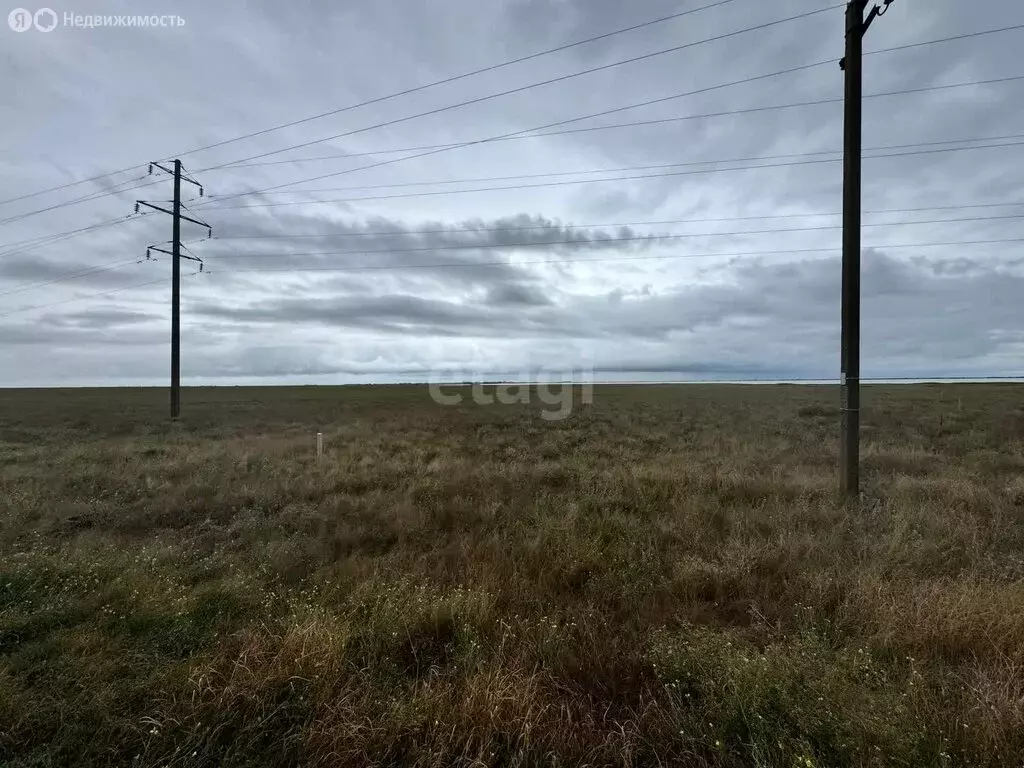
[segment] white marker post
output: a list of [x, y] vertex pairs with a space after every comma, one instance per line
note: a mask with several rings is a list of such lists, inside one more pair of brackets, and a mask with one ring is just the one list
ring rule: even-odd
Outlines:
[[316, 435], [316, 460], [317, 464], [320, 464], [323, 452], [323, 442], [322, 433], [318, 432]]

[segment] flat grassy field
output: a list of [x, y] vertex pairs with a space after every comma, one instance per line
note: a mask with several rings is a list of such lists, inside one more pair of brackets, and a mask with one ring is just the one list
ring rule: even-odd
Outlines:
[[[184, 390], [182, 423], [169, 425], [165, 390], [0, 390], [0, 766], [599, 766], [1017, 766], [1024, 755], [1024, 385], [922, 385], [866, 388], [864, 441], [865, 494], [860, 510], [846, 509], [835, 498], [838, 391], [827, 386], [604, 386], [562, 422], [541, 419], [545, 404], [441, 407], [423, 386]], [[324, 432], [325, 460], [314, 462], [315, 432]]]

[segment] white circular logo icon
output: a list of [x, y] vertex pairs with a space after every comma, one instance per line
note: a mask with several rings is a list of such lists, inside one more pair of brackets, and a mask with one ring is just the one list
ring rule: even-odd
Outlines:
[[23, 8], [15, 8], [8, 14], [8, 23], [11, 29], [17, 32], [22, 32], [26, 31], [32, 27], [32, 22], [33, 16], [31, 12]]
[[34, 14], [33, 21], [35, 28], [42, 32], [51, 32], [57, 25], [57, 18], [56, 14], [52, 9], [46, 8], [41, 8]]

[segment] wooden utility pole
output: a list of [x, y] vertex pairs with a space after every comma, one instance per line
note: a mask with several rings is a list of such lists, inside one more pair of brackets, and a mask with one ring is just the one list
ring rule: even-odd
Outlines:
[[893, 0], [885, 0], [884, 9], [876, 5], [865, 20], [864, 13], [869, 0], [850, 0], [846, 12], [846, 52], [841, 64], [845, 75], [842, 291], [840, 484], [842, 493], [853, 500], [859, 498], [860, 376], [861, 227], [862, 181], [862, 130], [863, 38], [873, 21], [887, 11]]
[[180, 264], [182, 258], [198, 262], [202, 271], [203, 265], [202, 260], [195, 256], [182, 254], [181, 233], [181, 221], [185, 220], [203, 227], [207, 229], [208, 236], [212, 238], [212, 229], [207, 223], [182, 214], [181, 184], [182, 180], [187, 181], [198, 187], [200, 196], [204, 194], [202, 185], [185, 174], [180, 159], [174, 159], [173, 170], [159, 163], [151, 163], [149, 167], [150, 175], [155, 167], [174, 177], [172, 210], [144, 201], [137, 201], [135, 208], [136, 214], [144, 206], [172, 216], [172, 238], [169, 242], [170, 250], [159, 246], [151, 246], [147, 248], [146, 257], [150, 258], [153, 251], [171, 255], [172, 261], [171, 332], [171, 358], [170, 413], [172, 419], [177, 419], [180, 414]]
[[182, 165], [180, 159], [174, 159], [174, 166], [172, 244], [172, 290], [171, 364], [170, 409], [172, 419], [178, 418], [180, 411], [180, 259], [181, 253], [180, 230], [181, 208], [181, 177]]

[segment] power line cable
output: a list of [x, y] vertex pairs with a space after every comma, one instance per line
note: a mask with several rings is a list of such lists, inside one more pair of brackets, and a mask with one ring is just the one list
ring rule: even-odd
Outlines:
[[864, 52], [863, 56], [872, 56], [895, 51], [908, 50], [933, 44], [943, 42], [948, 42], [974, 38], [1011, 31], [1015, 31], [1024, 29], [1024, 24], [1017, 24], [986, 30], [981, 30], [949, 37], [940, 40], [924, 41], [870, 51]]
[[123, 267], [145, 262], [148, 259], [143, 258], [127, 261], [123, 261], [107, 265], [71, 272], [63, 273], [47, 280], [21, 284], [13, 288], [0, 293], [0, 297], [6, 296], [38, 288], [68, 281], [82, 277], [102, 273]]
[[305, 118], [247, 134], [239, 137], [210, 144], [191, 150], [187, 154], [191, 154], [286, 128], [292, 127], [366, 106], [379, 103], [496, 70], [582, 45], [680, 18], [725, 5], [736, 0], [721, 0], [710, 4], [672, 14], [610, 32], [591, 37], [499, 63], [403, 90], [344, 107], [335, 109]]
[[[586, 179], [488, 187], [479, 187], [467, 189], [401, 193], [396, 194], [299, 201], [265, 202], [223, 206], [206, 206], [205, 211], [234, 210], [288, 206], [330, 204], [447, 195], [543, 188], [587, 184], [699, 175], [763, 169], [771, 169], [837, 163], [843, 163], [843, 158], [807, 160], [721, 168], [642, 174], [596, 179]], [[863, 160], [891, 159], [891, 158], [1014, 146], [1019, 144], [1002, 144], [986, 146], [934, 149], [866, 156]], [[242, 195], [227, 195], [220, 200], [237, 197]]]
[[71, 298], [50, 303], [19, 308], [5, 313], [0, 314], [0, 318], [38, 309], [42, 309], [109, 295], [125, 291], [165, 282], [166, 278], [162, 278], [157, 280], [148, 281], [128, 286], [124, 286], [110, 290], [91, 294], [84, 296]]
[[[791, 249], [723, 253], [723, 252], [602, 257], [575, 259], [550, 259], [526, 261], [459, 262], [437, 263], [419, 263], [396, 265], [334, 266], [312, 267], [256, 268], [223, 270], [213, 269], [206, 270], [206, 274], [224, 274], [328, 272], [397, 271], [405, 270], [492, 267], [512, 267], [546, 265], [557, 266], [571, 264], [670, 260], [697, 258], [738, 258], [752, 256], [798, 255], [818, 253], [840, 253], [842, 248], [819, 248]], [[865, 245], [864, 249], [889, 249], [928, 248], [1017, 243], [1024, 242], [1024, 238], [1010, 238], [968, 241], [953, 241], [933, 243], [906, 243]]]
[[[0, 220], [0, 225], [12, 223], [40, 214], [72, 206], [81, 203], [103, 198], [112, 195], [119, 194], [150, 185], [155, 182], [119, 189], [112, 189], [91, 193], [39, 209], [11, 216]], [[144, 175], [122, 183], [131, 184], [144, 180], [148, 177]]]
[[[186, 152], [178, 153], [179, 156], [184, 155], [191, 154], [215, 147], [220, 146], [287, 127], [321, 117], [374, 103], [409, 93], [449, 82], [476, 74], [506, 66], [531, 58], [543, 55], [605, 37], [663, 21], [682, 15], [686, 15], [686, 12], [650, 21], [649, 22], [591, 38], [525, 57], [511, 60], [507, 62], [449, 78], [441, 80], [411, 89], [405, 90], [340, 109], [301, 120], [296, 122], [288, 123], [237, 137], [192, 149]], [[61, 185], [40, 190], [0, 201], [1, 205], [72, 187], [78, 185], [126, 172], [146, 166], [144, 164], [137, 164], [113, 171], [104, 173], [71, 182]], [[911, 44], [865, 53], [865, 55], [874, 55], [891, 51], [904, 50], [932, 44], [964, 39], [1024, 28], [1024, 25], [1015, 25], [991, 30], [987, 30], [930, 41]], [[521, 137], [514, 135], [500, 137], [495, 137], [488, 139], [472, 142], [438, 147], [437, 151], [445, 151], [451, 149], [468, 146], [486, 141], [496, 141], [509, 140], [515, 138], [532, 138], [528, 136]], [[346, 172], [365, 169], [386, 163], [379, 163], [373, 165], [352, 169]], [[604, 126], [580, 130], [605, 130]], [[214, 166], [203, 170], [215, 170], [225, 166]], [[318, 143], [331, 140], [338, 137], [330, 137], [322, 139]], [[723, 2], [714, 4], [708, 8], [731, 1], [732, 0], [723, 0]], [[287, 151], [298, 147], [292, 146], [278, 151]], [[417, 155], [413, 157], [401, 158], [401, 160], [412, 159], [423, 155]], [[613, 110], [602, 114], [606, 114], [616, 111], [622, 111], [621, 110]], [[691, 10], [690, 12], [706, 9], [704, 8]], [[543, 127], [530, 130], [543, 130]], [[298, 181], [290, 184], [303, 183]], [[588, 118], [578, 118], [578, 120], [586, 119]], [[831, 62], [820, 62], [822, 64]], [[552, 124], [553, 127], [558, 124]]]
[[[661, 124], [697, 119], [745, 114], [842, 102], [842, 98], [809, 101], [787, 104], [651, 120], [629, 122], [603, 126], [577, 128], [538, 134], [510, 137], [506, 140], [538, 138], [565, 134]], [[213, 170], [230, 170], [243, 167], [304, 162], [441, 148], [453, 148], [460, 145], [453, 143], [381, 150], [369, 152], [351, 153], [308, 158], [215, 166], [198, 172]], [[120, 189], [108, 190], [90, 194], [44, 208], [0, 220], [0, 224], [8, 223], [53, 210], [58, 210], [74, 205], [163, 183], [161, 179]], [[969, 82], [868, 94], [865, 98], [905, 95], [917, 93], [975, 86], [1007, 83], [1024, 80], [1024, 75]], [[963, 141], [975, 141], [1019, 138], [1021, 134], [1016, 135]], [[406, 185], [372, 185], [367, 187], [352, 187], [351, 189], [388, 187]], [[418, 182], [415, 184], [444, 183], [454, 183], [454, 181]], [[922, 144], [895, 145], [891, 148], [915, 146]], [[130, 181], [144, 181], [148, 176], [144, 175]], [[224, 196], [210, 196], [211, 201]], [[796, 155], [779, 155], [773, 157], [787, 157]], [[499, 178], [521, 178], [517, 177], [494, 177]], [[954, 142], [933, 142], [938, 144]], [[828, 154], [827, 152], [807, 154]]]
[[[443, 234], [461, 232], [499, 232], [554, 228], [567, 229], [623, 227], [628, 226], [649, 226], [688, 223], [703, 223], [833, 216], [842, 212], [793, 214], [758, 216], [583, 224], [552, 224], [491, 228], [457, 228], [422, 230], [409, 230], [402, 232], [327, 233], [315, 235], [296, 235], [221, 237], [214, 240], [247, 239], [260, 239], [278, 237], [383, 236], [394, 235]], [[643, 236], [632, 238], [608, 238], [585, 241], [572, 240], [527, 244], [504, 245], [509, 248], [568, 244], [593, 245], [625, 240], [637, 241], [707, 236], [782, 233], [830, 230], [838, 227], [802, 227], [796, 228], [663, 236]], [[142, 261], [132, 260], [98, 267], [57, 276], [51, 280], [17, 286], [13, 289], [0, 294], [2, 296], [60, 282], [80, 276], [106, 271]], [[388, 253], [414, 251], [445, 250], [453, 247], [436, 247], [413, 249], [386, 249], [366, 252], [352, 251], [340, 251], [282, 254], [248, 254], [210, 255], [216, 259], [224, 258], [284, 256], [304, 256], [370, 253]], [[971, 205], [943, 206], [864, 211], [871, 214], [882, 214], [1021, 206], [1023, 203], [990, 203]], [[863, 225], [871, 227], [1015, 220], [1023, 217], [1011, 215], [905, 222], [882, 222]], [[501, 243], [458, 247], [465, 248], [502, 247]], [[94, 227], [123, 222], [130, 217], [123, 217]], [[204, 239], [195, 241], [196, 244], [211, 241]]]
[[[293, 150], [359, 134], [369, 131], [390, 126], [511, 95], [547, 85], [563, 82], [583, 76], [625, 65], [642, 61], [696, 47], [807, 18], [843, 7], [843, 3], [803, 13], [766, 23], [637, 56], [600, 65], [576, 72], [485, 95], [453, 104], [393, 119], [326, 137], [252, 155], [232, 162], [244, 162], [255, 160]], [[234, 163], [225, 163], [218, 166], [212, 166], [210, 170], [228, 166]]]
[[[608, 65], [603, 65], [600, 67], [578, 73], [531, 85], [497, 94], [493, 94], [468, 102], [456, 105], [452, 105], [439, 109], [442, 111], [471, 103], [475, 103], [480, 100], [484, 100], [494, 98], [528, 88], [537, 87], [552, 82], [556, 82], [560, 80], [585, 74], [618, 65], [629, 63], [665, 53], [674, 51], [711, 41], [720, 39], [756, 29], [760, 29], [789, 21], [791, 21], [818, 13], [833, 9], [840, 6], [836, 6], [828, 8], [821, 9], [785, 19], [767, 23], [768, 24], [731, 33], [715, 38], [710, 38], [706, 40], [688, 44], [663, 51], [646, 54], [643, 56], [625, 60], [620, 62], [614, 62]], [[887, 48], [876, 51], [870, 52], [864, 55], [873, 55], [895, 51], [906, 50], [928, 45], [939, 43], [972, 38], [984, 35], [992, 34], [1024, 28], [1024, 25], [1014, 25], [991, 30], [985, 30], [931, 41], [926, 41]], [[147, 186], [151, 184], [142, 184], [128, 189], [120, 190], [111, 190], [88, 195], [38, 210], [0, 220], [0, 224], [8, 223], [49, 211], [63, 208], [77, 203], [86, 202], [113, 194]], [[281, 150], [276, 150], [272, 152], [246, 158], [243, 160], [249, 160], [256, 159], [278, 153], [284, 151], [288, 151], [298, 148], [339, 138], [368, 130], [377, 127], [381, 127], [392, 124], [397, 121], [390, 122], [373, 126], [347, 133], [325, 138], [299, 145], [295, 145]], [[250, 136], [268, 132], [283, 127], [296, 124], [297, 123], [290, 123], [276, 128], [266, 129], [264, 131], [258, 132], [234, 139], [224, 141], [214, 145], [210, 145], [193, 150], [190, 152], [197, 152], [210, 147], [232, 142], [246, 138]], [[74, 182], [62, 186], [15, 198], [10, 199], [0, 202], [1, 204], [24, 198], [33, 196], [37, 194], [41, 194], [46, 191], [54, 191], [72, 186], [81, 182]], [[405, 158], [399, 158], [395, 160], [375, 164], [347, 170], [339, 173], [345, 173], [366, 168], [374, 167], [381, 165], [422, 156], [417, 154], [416, 156]], [[140, 166], [133, 166], [114, 172], [106, 174], [102, 174], [82, 181], [94, 180], [119, 173], [128, 171]], [[450, 145], [445, 145], [438, 147], [436, 151], [446, 151], [479, 142], [466, 143]], [[483, 140], [484, 141], [491, 141], [508, 140], [520, 138], [531, 138], [527, 136], [509, 135], [507, 136], [499, 137]], [[439, 110], [429, 112], [398, 119], [397, 122], [413, 119], [417, 117], [429, 115]], [[279, 188], [282, 186], [289, 186], [304, 182], [300, 181], [296, 181], [270, 188], [264, 191], [264, 192]], [[218, 166], [213, 166], [206, 170], [215, 170], [227, 167], [234, 164], [225, 164]], [[603, 130], [607, 127], [595, 127], [597, 128], [583, 129], [578, 130]], [[1000, 79], [990, 82], [998, 82], [1017, 78], [1007, 78], [1005, 79]], [[297, 122], [305, 122], [311, 119], [318, 119], [315, 117], [302, 120]], [[950, 86], [939, 86], [933, 88], [936, 89]], [[344, 108], [339, 111], [344, 111], [350, 108]], [[328, 176], [321, 176], [316, 178], [325, 178]], [[428, 152], [424, 154], [433, 154], [433, 152]], [[249, 192], [244, 194], [254, 194], [253, 192]], [[543, 128], [533, 129], [536, 130], [543, 130]], [[578, 118], [578, 120], [586, 119], [588, 118]], [[644, 121], [648, 123], [657, 121]], [[827, 103], [825, 100], [819, 103]], [[733, 1], [731, 0], [724, 0], [727, 2]], [[340, 175], [338, 174], [329, 174], [332, 175]], [[385, 98], [392, 98], [390, 97], [382, 97]], [[614, 111], [621, 111], [619, 110], [611, 110]]]
[[[121, 194], [151, 187], [155, 185], [166, 183], [166, 179], [161, 178], [120, 189], [105, 190], [92, 193], [46, 207], [10, 217], [0, 220], [0, 225], [11, 223], [43, 213], [55, 210], [61, 210], [65, 208], [114, 195]], [[148, 174], [132, 180], [133, 182], [142, 181], [149, 178]]]
[[[680, 93], [601, 111], [578, 117], [559, 121], [486, 138], [462, 143], [452, 147], [441, 148], [399, 158], [395, 158], [313, 177], [286, 182], [259, 190], [250, 191], [245, 195], [257, 194], [368, 169], [433, 155], [458, 149], [505, 139], [510, 137], [533, 132], [642, 107], [690, 96], [707, 93], [731, 87], [795, 73], [827, 65], [833, 65], [836, 61], [832, 58], [808, 64], [802, 65]], [[943, 43], [1021, 29], [1024, 25], [1016, 25], [887, 48], [874, 51], [873, 55]], [[290, 147], [280, 151], [285, 151], [296, 147]]]
[[[604, 173], [613, 173], [631, 171], [707, 165], [711, 164], [749, 162], [764, 160], [816, 157], [816, 156], [842, 154], [843, 149], [818, 151], [699, 160], [681, 162], [555, 172], [455, 179], [437, 179], [421, 181], [302, 190], [288, 190], [269, 194], [297, 194], [382, 189], [417, 186], [425, 186], [542, 178]], [[933, 147], [950, 144], [990, 141], [1009, 141], [1013, 139], [1024, 139], [1024, 133], [1003, 136], [913, 143], [865, 147], [863, 151], [879, 151], [920, 147]], [[959, 151], [963, 150], [1021, 146], [1024, 142], [948, 148], [941, 151]], [[218, 201], [222, 196], [210, 196], [211, 203]], [[235, 197], [229, 193], [222, 197]]]
[[[535, 134], [510, 136], [496, 141], [511, 141], [546, 137], [662, 124], [700, 119], [758, 113], [769, 111], [842, 103], [844, 98], [832, 98], [750, 108], [638, 121], [596, 126], [566, 129]], [[239, 168], [311, 162], [426, 150], [456, 148], [463, 145], [457, 142], [452, 143], [393, 148], [310, 157], [249, 163], [241, 163], [203, 169], [203, 172], [218, 170], [233, 170]], [[951, 84], [865, 94], [864, 99], [906, 95], [984, 85], [1000, 84], [1024, 80], [1024, 76], [1006, 77]]]
[[87, 231], [96, 228], [112, 225], [128, 218], [126, 215], [92, 225], [89, 225], [65, 232], [41, 235], [17, 241], [8, 242], [0, 245], [0, 253], [7, 249], [40, 244], [44, 241], [51, 240], [69, 235]]
[[[513, 267], [533, 265], [549, 265], [558, 266], [570, 264], [643, 261], [697, 258], [736, 258], [748, 256], [795, 255], [801, 254], [841, 252], [839, 248], [814, 248], [810, 249], [789, 249], [774, 251], [753, 251], [729, 253], [683, 254], [627, 256], [509, 262], [505, 261], [466, 263], [462, 262], [433, 264], [385, 265], [374, 265], [355, 267], [316, 267], [273, 269], [247, 269], [224, 272], [216, 270], [206, 270], [204, 274], [240, 274], [257, 273], [396, 271], [415, 269], [429, 269], [493, 267]], [[968, 241], [954, 241], [939, 243], [914, 243], [865, 245], [864, 248], [889, 249], [945, 247], [967, 245], [996, 244], [1024, 242], [1024, 238]], [[84, 296], [72, 298], [47, 304], [21, 308], [0, 314], [0, 318], [32, 310], [46, 308], [108, 295], [140, 287], [162, 283], [161, 279]], [[200, 274], [193, 271], [190, 276]]]
[[[959, 219], [943, 220], [932, 222], [892, 222], [892, 224], [872, 224], [875, 225], [898, 225], [904, 223], [943, 223], [959, 221], [999, 220], [997, 219], [1019, 218], [1014, 216], [1008, 216], [1004, 217], [990, 217], [966, 219]], [[999, 207], [1012, 206], [1016, 204], [984, 204], [980, 206], [958, 206], [918, 209], [904, 209], [890, 212], [905, 212], [909, 210], [946, 210], [958, 208], [983, 207]], [[97, 224], [77, 230], [73, 230], [70, 234], [85, 231], [92, 230], [96, 228], [125, 221], [133, 216], [128, 216]], [[743, 218], [748, 219], [783, 218], [776, 216], [757, 216], [755, 217], [734, 217], [731, 219], [705, 219], [705, 221], [722, 220], [739, 220]], [[766, 232], [775, 231], [795, 231], [800, 230], [804, 231], [816, 228], [814, 227], [805, 227], [798, 229], [781, 229], [765, 230]], [[97, 271], [101, 271], [123, 265], [120, 261], [118, 264], [109, 266], [99, 267], [95, 270], [87, 270], [87, 272]], [[835, 214], [792, 214], [784, 217], [788, 217], [818, 215], [837, 215]], [[635, 222], [638, 223], [682, 223], [683, 219], [674, 221], [662, 222]], [[14, 292], [21, 290], [25, 290], [36, 286], [36, 284], [16, 288]], [[633, 225], [635, 224], [606, 224], [605, 226], [612, 226]], [[951, 143], [951, 141], [943, 141], [939, 142], [929, 142], [924, 145], [938, 143]], [[42, 285], [50, 285], [59, 281], [59, 279], [47, 282]], [[603, 226], [600, 224], [593, 224], [589, 225], [578, 225], [576, 228], [583, 226]], [[985, 140], [983, 139], [961, 139], [962, 141], [973, 140]], [[445, 230], [432, 230], [435, 231], [454, 231], [452, 228]], [[956, 147], [959, 148], [986, 148], [984, 147]], [[732, 162], [730, 161], [706, 161], [709, 162]], [[886, 211], [879, 211], [871, 213], [886, 213]], [[519, 228], [538, 228], [536, 227], [516, 227]], [[345, 234], [357, 234], [354, 232], [348, 232]], [[504, 229], [511, 229], [514, 227], [504, 227]], [[684, 164], [670, 164], [673, 165], [686, 165]], [[1008, 136], [1009, 139], [1016, 136]], [[828, 227], [816, 227], [819, 229]], [[402, 232], [405, 233], [416, 233], [414, 232]], [[127, 263], [136, 263], [134, 262], [124, 262]], [[762, 232], [753, 232], [756, 233], [764, 233]], [[44, 245], [42, 243], [37, 245]]]
[[[75, 297], [45, 304], [19, 308], [5, 313], [0, 314], [0, 318], [7, 317], [12, 315], [34, 310], [47, 308], [109, 295], [152, 285], [165, 283], [166, 278], [159, 279], [121, 287], [106, 291], [90, 294], [85, 296]], [[182, 277], [188, 277], [201, 274], [197, 271], [187, 274], [183, 274]]]
[[[443, 234], [459, 232], [499, 232], [554, 228], [559, 229], [601, 228], [678, 224], [801, 218], [843, 215], [841, 211], [830, 213], [806, 213], [690, 219], [668, 219], [657, 221], [638, 221], [573, 224], [554, 223], [503, 227], [452, 227], [445, 229], [426, 229], [399, 231], [331, 232], [293, 236], [265, 236], [214, 238], [213, 241], [254, 240], [285, 238], [305, 238], [407, 236], [411, 234]], [[107, 271], [132, 264], [141, 263], [145, 258], [129, 261], [122, 261], [58, 275], [51, 280], [17, 286], [0, 294], [4, 296], [58, 283], [98, 272]], [[929, 208], [909, 208], [869, 211], [863, 213], [884, 214], [986, 208], [1024, 207], [1024, 203], [988, 203], [970, 206], [940, 206]], [[929, 221], [900, 221], [871, 223], [864, 226], [903, 226], [917, 224], [998, 221], [1024, 218], [1024, 214], [1017, 216], [987, 216]], [[229, 254], [208, 254], [207, 259], [356, 254], [365, 252], [347, 250], [309, 253], [269, 254], [242, 254], [232, 249]], [[588, 241], [582, 240], [562, 241], [537, 245], [602, 245], [610, 239], [595, 238]], [[787, 229], [771, 229], [741, 232], [746, 233], [813, 231], [829, 227], [800, 227]], [[181, 245], [195, 245], [212, 242], [206, 238]], [[402, 249], [385, 249], [369, 253], [397, 253]], [[510, 250], [521, 246], [516, 244], [505, 244]], [[659, 240], [658, 236], [648, 236], [646, 240]], [[439, 247], [418, 250], [445, 250]], [[698, 234], [683, 237], [703, 237]], [[501, 245], [485, 246], [496, 249]], [[484, 246], [466, 246], [466, 248], [476, 248]], [[725, 232], [736, 235], [740, 232]]]
[[[842, 211], [831, 212], [700, 218], [647, 221], [592, 223], [580, 224], [564, 224], [558, 221], [543, 224], [497, 227], [450, 227], [442, 229], [426, 229], [354, 232], [355, 231], [300, 234], [283, 234], [216, 236], [211, 241], [237, 240], [294, 239], [337, 237], [399, 236], [469, 232], [474, 233], [485, 233], [548, 229], [616, 228], [639, 226], [653, 226], [675, 224], [725, 222], [841, 216]], [[921, 207], [862, 211], [866, 214], [892, 214], [950, 210], [1019, 207], [1024, 206], [1023, 202]], [[210, 238], [193, 242], [210, 242]]]
[[0, 201], [0, 205], [4, 205], [10, 203], [42, 195], [80, 185], [123, 173], [129, 172], [138, 168], [144, 168], [146, 164], [138, 164], [113, 171], [104, 173], [56, 186], [24, 194], [11, 198]]
[[[177, 154], [178, 158], [309, 122], [425, 90], [500, 69], [586, 44], [673, 20], [728, 4], [736, 0], [720, 0], [707, 5], [671, 14], [534, 53], [434, 81], [307, 117], [194, 148]], [[0, 201], [1, 205], [57, 191], [144, 167], [144, 163], [41, 190]]]
[[[782, 234], [841, 230], [843, 225], [826, 225], [822, 226], [719, 232], [683, 233], [658, 235], [641, 235], [593, 239], [587, 240], [571, 239], [518, 243], [494, 243], [394, 248], [356, 251], [352, 250], [287, 253], [229, 254], [209, 254], [207, 258], [219, 260], [242, 258], [292, 258], [337, 255], [369, 255], [460, 250], [499, 249], [516, 249], [565, 245], [584, 246], [604, 246], [617, 243], [639, 243], [692, 238], [731, 237], [749, 235]], [[991, 217], [978, 217], [864, 224], [863, 227], [883, 227], [928, 225], [1024, 219], [1024, 214], [1007, 216]]]
[[10, 249], [0, 252], [0, 259], [60, 242], [101, 229], [122, 224], [130, 220], [152, 215], [148, 212], [141, 212], [137, 214], [129, 214], [96, 224], [61, 233], [34, 238], [3, 245], [0, 249]]

